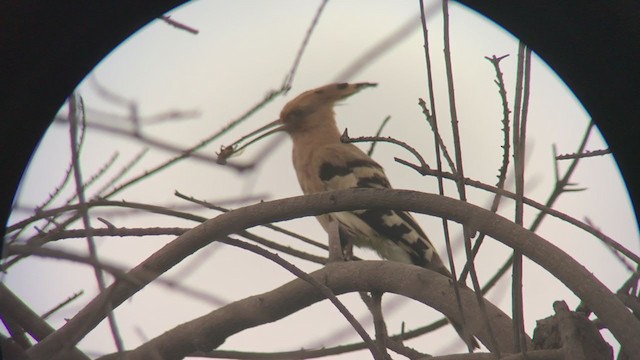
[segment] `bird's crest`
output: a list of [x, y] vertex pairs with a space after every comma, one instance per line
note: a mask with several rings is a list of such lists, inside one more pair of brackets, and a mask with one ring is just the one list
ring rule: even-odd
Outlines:
[[248, 146], [276, 132], [282, 131], [293, 132], [307, 124], [300, 123], [312, 114], [320, 110], [331, 111], [336, 102], [344, 99], [356, 93], [365, 88], [377, 86], [377, 83], [362, 82], [360, 83], [334, 83], [310, 90], [306, 91], [287, 103], [282, 110], [280, 114], [280, 118], [244, 136], [229, 146], [222, 146], [218, 156], [218, 163], [225, 164], [227, 159], [238, 154]]

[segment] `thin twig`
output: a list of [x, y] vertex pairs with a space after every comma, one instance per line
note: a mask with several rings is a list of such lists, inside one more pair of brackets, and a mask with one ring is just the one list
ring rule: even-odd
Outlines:
[[[177, 211], [163, 207], [146, 204], [127, 202], [103, 200], [102, 199], [88, 202], [81, 206], [80, 204], [68, 205], [55, 209], [44, 211], [9, 227], [7, 231], [12, 231], [22, 228], [35, 221], [69, 211], [79, 211], [84, 206], [88, 208], [99, 206], [108, 206], [138, 209], [154, 213], [167, 215], [198, 222], [204, 222], [206, 218], [187, 213]], [[57, 234], [60, 231], [64, 231], [69, 224], [77, 219], [77, 214], [64, 222], [59, 228], [46, 233], [40, 233], [26, 241], [27, 245], [36, 246], [40, 246], [48, 242], [59, 238]], [[14, 265], [20, 260], [26, 257], [25, 255], [19, 255], [2, 264], [2, 269], [5, 270]]]
[[[501, 167], [498, 172], [496, 187], [500, 189], [504, 189], [508, 171], [510, 148], [510, 112], [507, 96], [506, 87], [501, 69], [500, 68], [500, 61], [508, 56], [508, 54], [497, 58], [495, 55], [491, 58], [486, 57], [493, 65], [496, 72], [496, 80], [495, 82], [498, 87], [498, 92], [501, 98], [503, 113], [502, 123], [504, 136], [502, 145], [503, 151]], [[498, 192], [494, 197], [491, 207], [492, 212], [496, 212], [500, 202], [501, 196]]]
[[280, 244], [276, 242], [268, 240], [245, 230], [236, 233], [239, 235], [247, 239], [260, 244], [277, 251], [284, 253], [302, 260], [310, 261], [311, 262], [322, 265], [326, 265], [329, 261], [326, 257], [318, 256], [314, 255], [286, 246]]
[[[150, 272], [155, 275], [143, 279], [148, 283], [203, 247], [233, 232], [267, 222], [282, 221], [296, 217], [317, 215], [330, 212], [349, 211], [366, 206], [372, 208], [391, 208], [446, 217], [460, 223], [466, 223], [511, 247], [520, 247], [525, 255], [546, 269], [592, 306], [594, 313], [606, 321], [615, 337], [631, 350], [640, 352], [640, 345], [635, 341], [640, 333], [640, 325], [630, 319], [628, 311], [617, 299], [612, 299], [613, 294], [570, 256], [539, 236], [515, 225], [511, 222], [477, 206], [436, 195], [404, 190], [372, 189], [348, 189], [314, 194], [256, 204], [221, 215], [186, 233], [148, 258], [130, 271], [131, 275]], [[56, 353], [76, 343], [89, 331], [99, 324], [104, 317], [103, 299], [107, 296], [103, 294], [95, 298], [80, 312], [54, 333], [28, 351], [28, 355], [36, 359]], [[120, 304], [141, 289], [117, 282], [108, 291], [113, 301]], [[402, 265], [389, 262], [376, 262], [375, 269], [383, 269], [387, 266]], [[361, 262], [347, 262], [333, 265], [341, 268]], [[409, 271], [415, 267], [405, 266]]]
[[[55, 329], [45, 321], [7, 287], [6, 284], [0, 282], [0, 316], [3, 320], [9, 318], [13, 320], [20, 329], [14, 329], [22, 333], [22, 330], [30, 335], [34, 340], [41, 341], [47, 337], [55, 333]], [[89, 360], [89, 357], [84, 354], [74, 347], [70, 347], [71, 351], [68, 355], [66, 359], [71, 360]], [[2, 349], [2, 354], [5, 355], [4, 350], [4, 345]], [[27, 338], [28, 345], [31, 345]]]
[[[53, 192], [51, 192], [46, 200], [42, 203], [34, 208], [33, 213], [37, 214], [51, 204], [61, 193], [64, 188], [68, 183], [70, 179], [73, 168], [72, 162], [69, 162], [67, 169], [65, 170], [65, 174], [59, 185], [55, 186]], [[5, 240], [6, 244], [10, 244], [16, 241], [20, 236], [27, 228], [23, 227], [18, 231], [11, 235], [10, 239]], [[18, 196], [16, 202], [12, 210], [12, 212], [17, 209], [20, 199]], [[12, 231], [7, 230], [6, 234], [8, 234]]]
[[151, 115], [145, 116], [140, 119], [141, 123], [145, 125], [153, 125], [168, 122], [174, 122], [194, 119], [195, 118], [200, 117], [201, 113], [196, 110], [170, 110], [168, 111], [161, 112]]
[[[464, 179], [463, 160], [461, 145], [461, 140], [459, 128], [459, 122], [457, 114], [457, 110], [453, 75], [450, 42], [448, 4], [448, 0], [442, 1], [443, 21], [444, 45], [444, 56], [446, 73], [448, 90], [449, 110], [451, 119], [452, 137], [453, 135], [455, 157], [456, 173], [460, 179]], [[457, 182], [460, 199], [466, 202], [466, 193], [464, 183], [461, 180]]]
[[71, 177], [71, 175], [73, 168], [73, 164], [70, 162], [60, 183], [56, 186], [54, 186], [54, 191], [50, 193], [48, 198], [44, 202], [39, 205], [35, 207], [34, 212], [37, 213], [44, 209], [55, 200], [55, 198], [59, 195], [66, 185]]
[[[380, 137], [383, 130], [391, 118], [391, 116], [387, 116], [382, 122], [379, 127], [377, 133], [376, 131], [375, 137]], [[367, 155], [371, 157], [373, 154], [377, 141], [373, 141], [375, 142], [372, 142], [367, 152]]]
[[137, 154], [127, 163], [113, 176], [99, 189], [97, 190], [96, 194], [103, 194], [108, 188], [112, 186], [116, 183], [142, 159], [146, 154], [148, 152], [148, 148], [143, 149]]
[[441, 162], [440, 151], [442, 151], [442, 154], [447, 162], [452, 173], [457, 174], [456, 166], [448, 151], [446, 146], [438, 130], [437, 123], [435, 116], [435, 111], [433, 116], [427, 107], [424, 99], [418, 99], [418, 103], [422, 110], [426, 120], [429, 125], [431, 126], [436, 146], [436, 158], [440, 163], [440, 168], [442, 168]]
[[390, 358], [386, 350], [388, 346], [388, 336], [386, 324], [384, 320], [382, 309], [382, 293], [372, 292], [370, 297], [371, 301], [369, 303], [365, 302], [372, 313], [376, 338], [376, 342], [380, 350], [385, 356], [385, 358]]
[[[539, 216], [543, 216], [550, 215], [568, 223], [590, 234], [613, 248], [623, 254], [628, 258], [638, 264], [640, 264], [640, 257], [609, 236], [594, 228], [588, 224], [566, 214], [550, 207], [546, 204], [544, 205], [524, 196], [523, 203], [540, 211]], [[516, 195], [514, 193], [491, 186], [469, 178], [465, 178], [465, 184], [484, 190], [495, 193], [499, 193], [503, 196], [514, 199]], [[448, 173], [439, 174], [451, 180], [455, 180], [455, 175]], [[428, 170], [422, 175], [427, 175], [436, 176], [435, 170]], [[535, 233], [536, 227], [530, 226], [529, 230]]]
[[[502, 122], [503, 126], [502, 130], [504, 135], [502, 147], [503, 151], [501, 167], [498, 171], [498, 180], [495, 187], [503, 191], [507, 176], [510, 152], [510, 112], [505, 85], [502, 72], [499, 65], [500, 61], [509, 55], [498, 57], [494, 55], [492, 58], [484, 57], [493, 64], [496, 74], [496, 78], [495, 82], [498, 87], [498, 91], [502, 102], [503, 116]], [[472, 249], [471, 258], [475, 259], [485, 238], [485, 234], [480, 233], [477, 238]], [[491, 205], [490, 210], [495, 213], [498, 209], [502, 195], [500, 192], [496, 192]], [[468, 268], [466, 265], [460, 274], [459, 281], [464, 282], [468, 274]]]
[[[89, 122], [88, 127], [102, 131], [130, 138], [132, 140], [140, 144], [144, 144], [159, 149], [176, 154], [182, 154], [188, 150], [149, 136], [144, 134], [134, 134], [131, 130], [127, 130], [106, 124], [94, 122]], [[190, 154], [190, 158], [217, 165], [215, 156], [195, 152]], [[67, 123], [66, 119], [56, 116], [54, 124]], [[228, 164], [237, 170], [243, 170], [246, 166], [235, 164]]]
[[[264, 99], [250, 109], [238, 118], [229, 123], [216, 133], [204, 139], [194, 146], [186, 150], [181, 154], [167, 161], [158, 165], [154, 168], [146, 171], [142, 174], [120, 185], [108, 193], [104, 195], [105, 198], [109, 197], [142, 180], [165, 169], [178, 162], [189, 157], [198, 150], [202, 148], [218, 138], [251, 116], [275, 98], [283, 93], [282, 89], [277, 91], [271, 91], [266, 95]], [[246, 170], [249, 166], [236, 166], [236, 170]]]
[[[427, 81], [430, 104], [431, 111], [430, 114], [423, 99], [419, 99], [419, 104], [423, 110], [428, 123], [431, 127], [434, 135], [434, 144], [436, 157], [437, 169], [438, 172], [442, 172], [442, 161], [440, 153], [442, 147], [444, 151], [444, 144], [438, 130], [438, 125], [436, 113], [435, 96], [429, 46], [428, 30], [426, 20], [426, 13], [423, 0], [419, 0], [419, 4], [421, 17], [421, 23], [423, 32], [423, 36], [426, 67]], [[442, 176], [438, 176], [437, 179], [438, 180], [439, 194], [444, 196], [444, 188]], [[447, 221], [443, 219], [443, 223], [445, 238], [449, 238], [448, 223]], [[455, 172], [452, 160], [450, 164], [452, 171]]]
[[[85, 193], [85, 185], [83, 182], [80, 164], [80, 159], [78, 143], [77, 130], [80, 125], [77, 117], [78, 111], [83, 111], [82, 106], [78, 107], [76, 100], [76, 95], [74, 93], [69, 99], [69, 120], [70, 128], [71, 150], [73, 168], [73, 172], [76, 188], [76, 193], [80, 207], [80, 211], [83, 224], [87, 233], [86, 239], [90, 258], [92, 262], [99, 263], [98, 255], [96, 247], [91, 231], [92, 227], [87, 207], [85, 206], [86, 202]], [[124, 351], [124, 346], [112, 308], [111, 303], [107, 302], [108, 311], [107, 316], [112, 336], [118, 352]], [[94, 272], [98, 287], [101, 292], [105, 290], [106, 284], [102, 270], [99, 266], [94, 266]]]
[[183, 30], [194, 35], [197, 35], [200, 31], [196, 29], [174, 20], [168, 15], [164, 15], [159, 18], [169, 25], [178, 29]]
[[[552, 192], [544, 205], [523, 197], [523, 202], [534, 207], [540, 211], [532, 223], [529, 227], [529, 231], [535, 232], [547, 215], [550, 215], [560, 219], [588, 232], [603, 241], [605, 241], [593, 228], [574, 218], [566, 214], [551, 208], [561, 194], [565, 192], [565, 188], [577, 166], [580, 158], [575, 158], [561, 178], [556, 177], [556, 183]], [[513, 262], [513, 256], [510, 256], [492, 278], [493, 282], [487, 285], [486, 287], [495, 285], [502, 276], [510, 269]], [[607, 238], [607, 242], [618, 244], [616, 248], [619, 251], [640, 264], [640, 257], [639, 257], [611, 238]], [[583, 152], [591, 131], [594, 125], [592, 120], [588, 125], [583, 137], [577, 153]], [[505, 195], [514, 199], [516, 194], [508, 193], [511, 195]]]
[[590, 219], [585, 217], [584, 222], [592, 228], [599, 236], [603, 241], [607, 249], [609, 249], [612, 253], [620, 262], [630, 273], [634, 273], [636, 271], [633, 264], [629, 263], [626, 258], [622, 256], [622, 255], [616, 248], [613, 244], [606, 240], [607, 237], [600, 231], [600, 229], [593, 224]]
[[[557, 180], [553, 190], [545, 204], [546, 208], [551, 208], [560, 195], [565, 192], [565, 191], [570, 179], [578, 165], [580, 158], [575, 158], [571, 163], [561, 178]], [[590, 121], [586, 129], [578, 149], [577, 153], [582, 153], [585, 147], [592, 129], [593, 129], [594, 125], [593, 121]], [[543, 220], [547, 212], [540, 212], [538, 215], [530, 226], [531, 231], [535, 231]]]
[[[95, 207], [116, 207], [141, 210], [153, 213], [161, 214], [180, 218], [197, 222], [202, 222], [206, 220], [204, 217], [188, 213], [177, 211], [170, 208], [142, 203], [119, 201], [101, 199], [97, 199], [88, 202], [84, 205], [90, 208]], [[27, 219], [26, 219], [7, 227], [7, 232], [15, 231], [41, 219], [47, 218], [52, 216], [56, 216], [61, 213], [79, 210], [80, 205], [76, 204], [72, 204], [56, 208], [43, 211]]]
[[[317, 241], [313, 240], [309, 238], [293, 232], [286, 229], [273, 224], [263, 224], [262, 226], [289, 236], [302, 241], [308, 244], [326, 251], [328, 251], [328, 246]], [[178, 197], [183, 199], [214, 210], [222, 212], [226, 212], [230, 211], [230, 209], [201, 200], [183, 194], [178, 191], [175, 191], [174, 195]]]
[[[90, 233], [95, 237], [135, 237], [158, 236], [166, 236], [164, 235], [178, 236], [189, 230], [189, 228], [177, 227], [161, 227], [139, 228], [113, 227], [104, 227], [106, 228], [78, 229], [67, 229], [55, 232], [50, 238], [51, 241], [63, 239], [84, 238]], [[15, 244], [15, 246], [24, 246], [37, 247], [29, 244], [24, 245], [20, 244]]]
[[46, 312], [41, 315], [41, 319], [45, 320], [53, 314], [62, 308], [75, 300], [84, 294], [84, 290], [80, 290], [69, 297], [65, 300]]
[[289, 72], [286, 76], [280, 88], [283, 90], [285, 95], [290, 89], [299, 64], [306, 48], [319, 20], [322, 13], [325, 7], [329, 0], [322, 0], [322, 1], [313, 18], [311, 23], [299, 48], [293, 63]]
[[85, 182], [84, 186], [83, 186], [85, 189], [89, 187], [93, 184], [100, 178], [112, 167], [119, 156], [119, 152], [114, 152], [110, 158], [102, 165], [100, 169], [99, 169], [91, 176], [89, 180]]
[[[431, 128], [433, 134], [436, 160], [438, 173], [442, 173], [442, 154], [448, 163], [452, 173], [457, 174], [456, 168], [448, 152], [438, 128], [438, 123], [436, 113], [435, 93], [433, 83], [433, 76], [431, 64], [428, 31], [426, 20], [426, 14], [423, 0], [419, 0], [423, 36], [428, 89], [431, 111], [427, 108], [425, 101], [420, 97], [418, 103], [421, 108], [427, 122]], [[456, 280], [455, 266], [451, 244], [451, 238], [448, 219], [442, 218], [442, 225], [449, 266], [452, 271], [452, 278]], [[439, 194], [445, 196], [444, 185], [444, 180], [442, 176], [437, 176]], [[463, 314], [456, 281], [456, 300], [461, 314]], [[437, 5], [434, 2], [433, 6]], [[427, 169], [421, 166], [426, 171]]]
[[[118, 153], [114, 153], [111, 158], [106, 161], [104, 165], [103, 165], [93, 174], [89, 180], [84, 182], [81, 187], [85, 191], [110, 168], [115, 162], [118, 156]], [[54, 216], [53, 218], [48, 219], [46, 223], [40, 227], [40, 231], [43, 232], [47, 230], [52, 225], [58, 228], [64, 228], [71, 223], [67, 221], [60, 226], [57, 225], [58, 218]], [[78, 197], [77, 190], [63, 203], [66, 205], [73, 203]], [[83, 112], [83, 124], [82, 128], [86, 128], [86, 121], [84, 117], [84, 109]], [[12, 237], [14, 241], [18, 237], [22, 232], [22, 231]], [[79, 143], [79, 149], [76, 151], [79, 155], [82, 146]], [[70, 170], [74, 170], [74, 164], [72, 161]], [[35, 211], [42, 211], [42, 207], [41, 209]], [[82, 140], [82, 137], [78, 140], [78, 141]], [[73, 219], [78, 219], [79, 216]]]
[[75, 254], [67, 251], [46, 247], [38, 247], [27, 245], [23, 245], [13, 244], [6, 250], [9, 255], [24, 254], [37, 257], [59, 259], [72, 261], [76, 263], [91, 265], [95, 269], [104, 270], [117, 279], [127, 282], [135, 286], [139, 286], [141, 281], [131, 276], [127, 275], [126, 271], [117, 266], [105, 263], [89, 256], [79, 254]]
[[[86, 264], [91, 266], [108, 272], [116, 279], [127, 283], [133, 286], [139, 286], [145, 282], [145, 278], [151, 275], [147, 272], [138, 274], [134, 276], [128, 274], [124, 267], [115, 264], [102, 261], [96, 261], [84, 255], [72, 253], [68, 251], [44, 247], [37, 247], [26, 245], [13, 245], [8, 248], [7, 252], [12, 255], [19, 254], [26, 254], [39, 257], [67, 260], [76, 263]], [[200, 300], [214, 306], [222, 306], [228, 304], [229, 301], [218, 296], [189, 287], [185, 285], [180, 281], [173, 281], [162, 277], [155, 279], [156, 283], [180, 292], [194, 299]], [[115, 234], [122, 234], [119, 236], [130, 236], [123, 234], [128, 230], [140, 232], [141, 229], [118, 229]], [[103, 229], [95, 229], [95, 233], [101, 233]], [[182, 229], [182, 233], [191, 229]], [[165, 233], [170, 233], [173, 231], [168, 231]]]
[[[516, 199], [515, 204], [515, 217], [514, 222], [518, 225], [523, 226], [524, 208], [523, 200], [524, 192], [525, 155], [526, 145], [526, 130], [527, 114], [529, 95], [531, 50], [521, 41], [519, 44], [517, 72], [515, 95], [513, 134]], [[525, 333], [524, 324], [524, 309], [522, 293], [523, 271], [523, 261], [522, 254], [514, 249], [513, 258], [512, 287], [512, 309], [514, 321], [514, 352], [528, 352], [523, 338]]]
[[267, 251], [255, 245], [244, 242], [230, 237], [219, 240], [226, 244], [244, 249], [252, 252], [268, 259], [274, 262], [301, 279], [318, 289], [328, 300], [332, 302], [339, 311], [345, 317], [367, 345], [375, 359], [385, 359], [385, 357], [377, 347], [375, 343], [369, 336], [362, 326], [355, 318], [348, 309], [327, 286], [319, 282], [308, 274], [282, 258], [276, 254]]
[[[467, 202], [464, 180], [463, 161], [462, 149], [456, 103], [451, 55], [449, 21], [448, 0], [442, 1], [444, 44], [444, 54], [445, 66], [448, 90], [448, 95], [451, 125], [455, 154], [456, 173], [457, 177], [456, 182], [460, 201]], [[463, 224], [463, 234], [464, 238], [465, 252], [467, 259], [466, 266], [468, 266], [473, 286], [481, 313], [489, 334], [492, 345], [496, 351], [496, 355], [500, 358], [500, 352], [497, 346], [497, 341], [491, 328], [488, 316], [483, 299], [481, 295], [481, 290], [472, 255], [472, 247], [471, 243], [472, 231], [467, 226]], [[453, 279], [457, 279], [455, 264], [452, 260], [450, 266]], [[457, 281], [453, 281], [457, 301], [460, 302], [458, 285]], [[447, 243], [447, 250], [451, 251], [451, 244]], [[467, 344], [471, 353], [473, 350], [471, 344]], [[462, 317], [464, 321], [464, 313]]]
[[602, 150], [587, 151], [581, 152], [583, 153], [563, 154], [555, 156], [556, 161], [557, 160], [563, 160], [580, 158], [584, 158], [600, 156], [610, 154], [613, 152], [609, 149], [600, 149]]
[[365, 69], [369, 65], [373, 63], [381, 56], [388, 53], [393, 47], [401, 44], [403, 40], [412, 34], [416, 30], [419, 25], [418, 19], [413, 16], [409, 19], [396, 30], [384, 38], [383, 38], [362, 54], [341, 72], [333, 78], [334, 83], [348, 80], [353, 78]]
[[419, 161], [421, 166], [428, 169], [429, 168], [423, 157], [419, 153], [418, 151], [406, 143], [391, 137], [367, 136], [358, 137], [354, 138], [349, 137], [348, 132], [346, 128], [340, 138], [340, 142], [345, 143], [372, 142], [385, 142], [395, 144], [401, 146], [415, 156], [418, 161]]

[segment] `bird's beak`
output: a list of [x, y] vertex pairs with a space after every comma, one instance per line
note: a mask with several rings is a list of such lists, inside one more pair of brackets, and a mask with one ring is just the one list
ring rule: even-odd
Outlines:
[[[274, 133], [285, 130], [285, 125], [281, 119], [277, 119], [266, 125], [244, 136], [229, 146], [223, 146], [218, 154], [217, 162], [221, 164], [225, 164], [228, 158], [240, 152], [248, 146]], [[364, 83], [343, 83], [326, 85], [326, 86], [305, 92], [287, 104], [288, 105], [297, 101], [307, 100], [305, 98], [311, 95], [322, 94], [322, 99], [325, 103], [329, 103], [333, 104], [337, 101], [344, 99], [356, 93], [365, 88], [378, 86], [374, 83], [362, 82]]]
[[334, 85], [339, 90], [334, 94], [337, 96], [336, 100], [341, 100], [351, 96], [357, 93], [363, 89], [371, 87], [376, 87], [378, 83], [372, 83], [364, 82], [362, 83], [342, 83]]
[[[261, 127], [242, 137], [229, 146], [223, 146], [218, 154], [217, 162], [220, 164], [225, 164], [228, 158], [240, 152], [250, 145], [270, 135], [284, 130], [284, 125], [280, 119], [277, 119]], [[249, 141], [243, 144], [247, 139]]]
[[353, 84], [356, 89], [359, 90], [363, 89], [364, 88], [371, 87], [375, 87], [379, 84], [375, 83], [372, 83], [365, 82], [361, 83], [357, 83]]

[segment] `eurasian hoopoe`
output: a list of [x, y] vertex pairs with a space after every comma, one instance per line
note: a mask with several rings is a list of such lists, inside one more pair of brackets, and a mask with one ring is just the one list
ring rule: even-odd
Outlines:
[[[340, 139], [341, 135], [336, 124], [334, 110], [335, 103], [348, 97], [365, 88], [376, 86], [376, 83], [340, 83], [328, 85], [305, 92], [289, 102], [282, 110], [279, 119], [256, 131], [243, 139], [265, 130], [278, 126], [263, 136], [280, 131], [288, 132], [293, 142], [292, 159], [299, 183], [304, 193], [309, 194], [331, 190], [354, 188], [392, 188], [381, 166], [356, 146], [352, 144], [342, 143]], [[329, 225], [331, 221], [338, 221], [340, 238], [342, 243], [350, 242], [359, 247], [373, 248], [382, 258], [394, 261], [421, 266], [437, 272], [451, 278], [451, 273], [443, 264], [436, 250], [426, 235], [408, 212], [391, 210], [356, 210], [358, 211], [338, 212], [322, 215], [317, 217], [325, 231], [330, 232]], [[451, 323], [463, 339], [462, 328], [459, 324]], [[478, 347], [477, 342], [471, 336], [467, 343], [473, 347]]]

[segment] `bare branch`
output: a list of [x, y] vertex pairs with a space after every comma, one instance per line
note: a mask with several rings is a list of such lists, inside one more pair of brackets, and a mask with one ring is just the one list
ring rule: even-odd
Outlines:
[[[238, 301], [168, 331], [127, 354], [128, 358], [135, 359], [150, 358], [150, 354], [161, 352], [166, 360], [179, 359], [198, 350], [205, 351], [216, 348], [223, 343], [226, 338], [244, 329], [275, 321], [324, 299], [324, 295], [314, 286], [301, 279], [296, 279], [274, 290]], [[460, 319], [457, 307], [451, 300], [454, 295], [452, 286], [448, 278], [435, 272], [413, 266], [387, 261], [359, 261], [353, 262], [333, 263], [309, 275], [329, 288], [337, 295], [357, 291], [389, 292], [406, 296]], [[488, 310], [491, 314], [492, 327], [508, 340], [499, 343], [504, 348], [510, 346], [510, 319], [496, 307], [487, 303]], [[478, 306], [473, 293], [468, 289], [461, 289], [462, 302], [469, 313], [479, 312]], [[471, 325], [485, 339], [487, 335], [481, 324]]]
[[[77, 131], [80, 125], [77, 116], [78, 112], [81, 111], [84, 119], [84, 110], [82, 106], [78, 107], [77, 102], [76, 95], [72, 94], [68, 101], [69, 107], [69, 123], [71, 146], [71, 152], [73, 173], [76, 189], [76, 194], [80, 207], [80, 215], [84, 227], [87, 231], [86, 237], [89, 255], [93, 263], [99, 263], [97, 249], [91, 232], [92, 226], [90, 221], [89, 210], [85, 205], [87, 201], [85, 197], [85, 186], [82, 176], [80, 162], [80, 148], [78, 144], [78, 138]], [[124, 346], [116, 320], [112, 310], [113, 308], [111, 304], [107, 302], [106, 306], [108, 310], [107, 316], [113, 340], [115, 345], [119, 352], [124, 351]], [[94, 272], [99, 291], [104, 291], [106, 284], [101, 267], [94, 266]], [[82, 126], [84, 127], [84, 120]]]
[[[598, 234], [598, 238], [602, 239], [605, 245], [627, 270], [631, 273], [635, 272], [634, 266], [628, 262], [626, 258], [624, 258], [619, 250], [618, 250], [616, 245], [621, 245], [616, 243], [612, 243], [608, 241], [608, 237], [603, 234], [591, 221], [589, 218], [585, 218], [584, 220], [586, 224], [587, 224]], [[635, 265], [640, 265], [639, 263]]]
[[[495, 54], [492, 58], [484, 57], [493, 64], [496, 74], [496, 83], [498, 87], [498, 91], [501, 99], [503, 111], [503, 117], [502, 121], [503, 127], [503, 150], [501, 167], [498, 172], [498, 180], [495, 187], [500, 190], [504, 190], [508, 169], [510, 153], [510, 112], [505, 85], [502, 72], [499, 65], [500, 61], [508, 56], [496, 57]], [[480, 233], [477, 238], [472, 249], [472, 260], [476, 257], [484, 240], [485, 234]], [[490, 208], [492, 212], [497, 212], [502, 196], [501, 192], [496, 192]], [[468, 274], [468, 266], [464, 266], [459, 279], [464, 282]]]
[[579, 153], [567, 154], [563, 154], [555, 156], [556, 161], [557, 160], [561, 160], [572, 159], [585, 158], [599, 156], [607, 155], [612, 153], [610, 149], [601, 149], [603, 150], [585, 151]]
[[[621, 344], [631, 351], [640, 353], [640, 344], [636, 340], [640, 335], [640, 325], [629, 313], [625, 306], [599, 281], [592, 274], [559, 248], [535, 234], [515, 225], [510, 221], [477, 206], [437, 195], [404, 190], [360, 189], [350, 189], [315, 194], [261, 203], [234, 210], [207, 221], [168, 244], [129, 272], [133, 276], [146, 275], [138, 277], [147, 284], [194, 252], [216, 240], [246, 228], [265, 223], [332, 212], [362, 209], [392, 209], [409, 211], [447, 218], [483, 232], [506, 245], [517, 248], [526, 256], [543, 267], [562, 282], [587, 304], [599, 318], [604, 321]], [[92, 300], [88, 305], [56, 332], [29, 350], [28, 354], [35, 360], [47, 358], [78, 342], [87, 332], [98, 324], [106, 315], [102, 303], [107, 295], [112, 299], [114, 306], [120, 304], [143, 287], [119, 281]], [[457, 319], [458, 311], [451, 311], [452, 318]], [[479, 335], [482, 341], [489, 338]]]
[[436, 148], [437, 160], [439, 164], [439, 168], [442, 169], [441, 160], [439, 155], [441, 151], [450, 168], [452, 173], [457, 173], [455, 164], [449, 153], [443, 140], [438, 130], [437, 126], [437, 122], [435, 116], [435, 111], [433, 115], [432, 115], [426, 105], [425, 101], [421, 97], [418, 101], [418, 103], [421, 108], [426, 119], [428, 124], [431, 126], [434, 137]]
[[[86, 264], [95, 268], [99, 268], [108, 272], [118, 280], [126, 282], [133, 286], [144, 286], [144, 280], [135, 277], [126, 272], [125, 268], [114, 264], [103, 261], [99, 262], [84, 255], [77, 254], [66, 251], [44, 247], [36, 247], [24, 245], [11, 245], [7, 252], [10, 254], [25, 254], [47, 258], [52, 258], [72, 261], [76, 263]], [[196, 299], [204, 301], [214, 306], [221, 306], [229, 302], [221, 298], [205, 292], [185, 286], [178, 282], [163, 278], [155, 279], [158, 284], [166, 286], [174, 290], [179, 291]], [[150, 273], [141, 272], [134, 276], [148, 277]]]
[[200, 31], [196, 29], [179, 22], [172, 19], [171, 20], [171, 16], [166, 15], [162, 15], [159, 19], [163, 20], [166, 23], [178, 29], [183, 30], [196, 36], [199, 32]]
[[334, 83], [348, 80], [353, 78], [382, 55], [387, 53], [392, 48], [402, 43], [402, 40], [408, 37], [419, 25], [418, 19], [412, 16], [407, 22], [403, 24], [396, 30], [381, 40], [362, 54], [341, 72], [333, 78]]
[[293, 80], [302, 57], [312, 35], [323, 11], [325, 7], [329, 0], [322, 0], [322, 1], [313, 18], [311, 23], [299, 48], [291, 68], [289, 72], [286, 76], [281, 86], [281, 90], [286, 94], [291, 87]]
[[[138, 143], [148, 145], [155, 148], [177, 154], [183, 154], [188, 150], [149, 136], [142, 134], [137, 134], [127, 130], [101, 123], [95, 122], [88, 122], [89, 127], [105, 132], [131, 138]], [[216, 163], [216, 157], [214, 156], [194, 152], [188, 156], [191, 158], [209, 163]], [[67, 122], [67, 120], [60, 117], [56, 117], [54, 124], [55, 123]], [[237, 166], [233, 164], [230, 166]]]
[[379, 349], [364, 329], [347, 308], [336, 296], [332, 290], [321, 282], [280, 257], [276, 254], [271, 253], [257, 246], [250, 244], [228, 237], [220, 241], [226, 244], [242, 248], [248, 250], [266, 258], [274, 262], [320, 291], [323, 297], [330, 300], [340, 312], [349, 322], [354, 329], [367, 345], [372, 354], [374, 359], [381, 360], [386, 359], [381, 349]]
[[[327, 251], [329, 250], [328, 246], [324, 244], [288, 230], [284, 228], [271, 224], [263, 224], [264, 227], [289, 236], [308, 244], [313, 246]], [[231, 210], [224, 207], [216, 204], [221, 204], [218, 202], [215, 204], [205, 201], [197, 199], [193, 197], [182, 194], [178, 190], [174, 194], [178, 197], [185, 200], [192, 202], [205, 207], [222, 212], [227, 212]]]
[[420, 163], [420, 166], [426, 169], [430, 169], [429, 168], [424, 159], [419, 153], [419, 152], [412, 147], [406, 143], [391, 137], [365, 136], [354, 138], [350, 138], [348, 134], [348, 129], [345, 129], [343, 133], [340, 138], [341, 142], [346, 143], [369, 142], [386, 142], [398, 145], [402, 147], [408, 151], [415, 156]]
[[[198, 352], [191, 354], [195, 356], [208, 358], [225, 359], [250, 360], [270, 360], [293, 359], [310, 359], [335, 355], [335, 350], [341, 347], [322, 349], [312, 350], [301, 350], [285, 352], [276, 352], [268, 353], [216, 350], [206, 353]], [[566, 360], [562, 350], [539, 350], [523, 354], [506, 354], [499, 360]], [[472, 354], [457, 354], [429, 357], [428, 360], [495, 360], [495, 354], [487, 353], [474, 353]], [[418, 357], [409, 357], [413, 359], [421, 359]]]
[[[381, 123], [375, 135], [375, 137], [377, 137], [381, 136], [383, 130], [391, 119], [391, 116], [387, 116]], [[367, 155], [371, 157], [374, 151], [377, 141], [373, 141], [370, 146], [367, 152]]]
[[46, 319], [59, 310], [65, 306], [69, 304], [84, 294], [84, 290], [80, 290], [53, 308], [41, 315], [42, 319]]
[[146, 154], [149, 149], [145, 148], [136, 155], [127, 163], [113, 176], [95, 193], [99, 194], [103, 194], [109, 187], [113, 185], [118, 181], [140, 161]]
[[[523, 226], [524, 210], [524, 178], [525, 170], [526, 130], [529, 97], [531, 56], [531, 49], [521, 42], [519, 44], [516, 80], [515, 99], [513, 125], [513, 134], [515, 181], [516, 194], [515, 203], [515, 217], [514, 222], [518, 225]], [[522, 293], [523, 263], [522, 254], [514, 248], [512, 278], [512, 309], [514, 320], [514, 332], [517, 336], [514, 345], [514, 352], [527, 352], [526, 344], [521, 338], [525, 332], [524, 327], [524, 307]]]
[[[10, 318], [18, 324], [30, 335], [36, 340], [41, 341], [46, 337], [54, 333], [55, 329], [51, 326], [25, 304], [12, 292], [6, 287], [4, 283], [0, 283], [0, 314], [3, 318]], [[88, 360], [88, 357], [74, 347], [72, 351], [68, 353], [69, 360]]]

